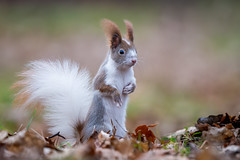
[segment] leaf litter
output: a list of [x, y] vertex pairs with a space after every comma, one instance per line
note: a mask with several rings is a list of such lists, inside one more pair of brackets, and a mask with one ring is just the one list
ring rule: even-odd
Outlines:
[[195, 159], [200, 160], [213, 159], [228, 160], [240, 159], [240, 116], [232, 116], [226, 113], [226, 114], [213, 115], [199, 118], [195, 126], [185, 128], [169, 135], [165, 137], [156, 137], [152, 129], [158, 124], [148, 125], [141, 125], [135, 128], [134, 133], [130, 133], [124, 138], [120, 139], [114, 136], [104, 132], [96, 133], [88, 142], [81, 144], [77, 144], [71, 145], [65, 141], [61, 142], [64, 138], [59, 132], [54, 135], [49, 137], [44, 137], [34, 130], [28, 127], [13, 134], [11, 134], [4, 130], [0, 130], [0, 159], [3, 160], [24, 159], [28, 160], [33, 159], [95, 159], [137, 159], [141, 160], [152, 159], [182, 160]]

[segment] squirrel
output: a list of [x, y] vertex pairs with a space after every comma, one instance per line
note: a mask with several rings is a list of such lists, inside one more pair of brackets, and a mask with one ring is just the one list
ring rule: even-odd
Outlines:
[[80, 69], [79, 65], [69, 60], [57, 60], [53, 61], [47, 60], [41, 60], [33, 61], [26, 65], [26, 69], [18, 75], [21, 79], [12, 86], [19, 89], [15, 97], [15, 105], [22, 107], [33, 107], [40, 106], [44, 108], [44, 119], [49, 127], [49, 132], [54, 135], [58, 132], [67, 139], [70, 143], [83, 142], [87, 141], [94, 133], [103, 131], [120, 138], [126, 136], [127, 132], [125, 124], [128, 99], [128, 94], [134, 92], [136, 85], [136, 80], [133, 68], [137, 62], [137, 52], [134, 44], [133, 29], [132, 23], [128, 20], [124, 20], [128, 34], [123, 38], [117, 25], [108, 19], [102, 20], [102, 26], [106, 36], [108, 43], [109, 50], [105, 59], [98, 71], [92, 82], [89, 73], [86, 69]]

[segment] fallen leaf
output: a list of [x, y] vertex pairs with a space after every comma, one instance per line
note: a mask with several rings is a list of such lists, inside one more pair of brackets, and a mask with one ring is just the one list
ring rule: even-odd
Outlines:
[[148, 125], [144, 125], [138, 126], [135, 130], [135, 134], [131, 134], [134, 135], [132, 136], [138, 139], [136, 140], [144, 141], [144, 137], [145, 137], [147, 141], [154, 143], [155, 143], [156, 138], [154, 134], [149, 128], [150, 127], [155, 127], [156, 125], [155, 123], [154, 125], [150, 125], [146, 126]]

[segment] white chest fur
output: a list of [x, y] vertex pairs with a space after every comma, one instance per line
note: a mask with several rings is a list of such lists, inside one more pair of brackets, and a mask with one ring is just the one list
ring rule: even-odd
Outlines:
[[121, 70], [117, 69], [117, 64], [109, 57], [107, 64], [105, 65], [106, 75], [107, 75], [105, 80], [107, 85], [110, 85], [118, 89], [119, 93], [121, 94], [124, 87], [135, 79], [134, 76], [134, 72], [132, 67], [128, 69], [124, 70]]
[[116, 65], [114, 61], [110, 58], [109, 58], [107, 63], [105, 66], [106, 76], [107, 74], [105, 81], [107, 85], [110, 85], [116, 88], [119, 92], [120, 93], [122, 102], [122, 106], [118, 107], [116, 105], [113, 101], [112, 99], [108, 98], [104, 99], [104, 101], [106, 108], [106, 113], [107, 113], [105, 122], [108, 122], [105, 124], [108, 128], [112, 128], [112, 126], [111, 122], [113, 123], [117, 130], [115, 134], [123, 137], [126, 133], [125, 121], [126, 117], [126, 113], [128, 98], [128, 96], [122, 94], [123, 88], [130, 83], [134, 82], [135, 81], [133, 68], [132, 67], [126, 70], [118, 70]]

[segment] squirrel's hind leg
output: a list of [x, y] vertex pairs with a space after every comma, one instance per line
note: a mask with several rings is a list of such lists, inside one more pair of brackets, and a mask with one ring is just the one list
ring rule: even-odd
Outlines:
[[92, 104], [88, 114], [82, 130], [81, 135], [81, 141], [83, 142], [87, 140], [95, 133], [99, 133], [102, 131], [108, 132], [106, 127], [104, 123], [105, 121], [106, 112], [104, 104], [101, 96], [97, 93], [94, 96]]

